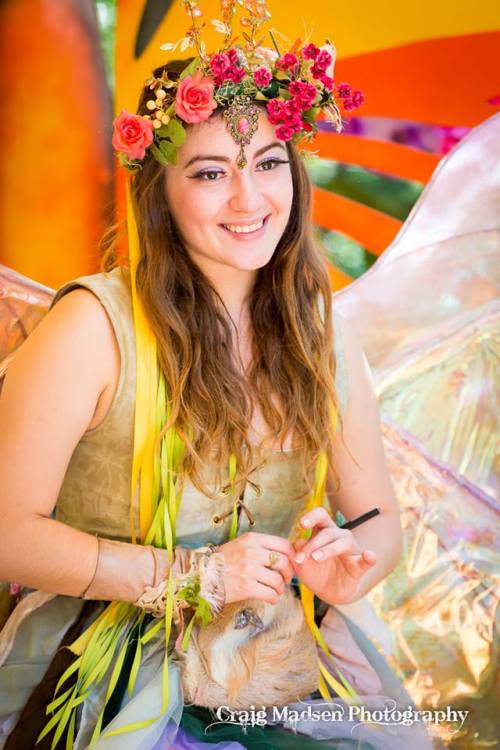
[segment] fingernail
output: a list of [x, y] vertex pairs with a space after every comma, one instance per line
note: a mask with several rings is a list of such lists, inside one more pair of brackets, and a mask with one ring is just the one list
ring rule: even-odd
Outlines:
[[298, 563], [300, 563], [304, 562], [305, 558], [305, 554], [304, 553], [300, 553], [295, 557], [295, 561]]
[[316, 560], [319, 560], [323, 558], [323, 552], [320, 550], [318, 550], [312, 553], [312, 557]]
[[302, 518], [301, 524], [304, 526], [309, 526], [310, 524], [310, 520], [307, 518], [303, 519]]

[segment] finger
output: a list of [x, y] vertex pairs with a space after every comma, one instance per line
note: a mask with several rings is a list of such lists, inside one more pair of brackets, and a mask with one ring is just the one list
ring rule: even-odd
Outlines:
[[276, 592], [273, 588], [265, 585], [261, 583], [256, 583], [252, 589], [249, 597], [247, 598], [254, 599], [259, 599], [271, 604], [275, 605], [280, 601], [281, 595]]
[[299, 564], [303, 563], [310, 557], [316, 560], [320, 560], [325, 559], [324, 549], [330, 549], [332, 544], [337, 543], [339, 547], [333, 547], [334, 552], [338, 549], [337, 553], [360, 553], [360, 548], [351, 532], [342, 530], [337, 527], [329, 527], [319, 532], [307, 542], [307, 543], [295, 557], [295, 562]]
[[266, 567], [258, 569], [256, 576], [257, 582], [265, 585], [273, 589], [277, 594], [282, 595], [285, 590], [285, 582], [281, 573], [270, 569]]
[[312, 559], [320, 561], [336, 556], [343, 555], [359, 555], [361, 551], [359, 546], [352, 534], [349, 533], [349, 535], [333, 541], [315, 550], [311, 555]]
[[357, 577], [361, 577], [365, 572], [376, 564], [377, 558], [376, 553], [370, 550], [364, 550], [360, 555], [352, 556], [348, 556], [343, 559], [343, 563], [350, 576]]
[[327, 509], [324, 506], [315, 508], [302, 516], [299, 521], [303, 528], [307, 528], [307, 529], [315, 527], [325, 528], [329, 526], [336, 526]]
[[269, 550], [274, 550], [283, 554], [290, 558], [293, 558], [294, 552], [293, 546], [288, 539], [274, 535], [259, 533], [261, 532], [247, 532], [244, 536], [250, 539], [250, 544], [265, 548]]
[[334, 538], [331, 533], [330, 528], [324, 529], [318, 532], [315, 536], [308, 540], [303, 540], [303, 544], [296, 551], [294, 562], [300, 564], [304, 562], [309, 558], [312, 551], [328, 543], [332, 542]]
[[264, 549], [260, 561], [263, 566], [275, 571], [280, 572], [287, 584], [290, 582], [294, 574], [294, 570], [289, 558], [285, 555], [280, 553], [276, 553], [279, 557], [277, 561], [270, 565], [270, 552]]
[[307, 541], [309, 540], [300, 538], [295, 541], [293, 545], [295, 553], [296, 553], [300, 552], [307, 543]]

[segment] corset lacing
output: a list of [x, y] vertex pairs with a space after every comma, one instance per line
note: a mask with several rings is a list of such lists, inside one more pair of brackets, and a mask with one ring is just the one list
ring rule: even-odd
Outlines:
[[[243, 500], [245, 489], [247, 484], [251, 486], [256, 496], [260, 496], [262, 494], [262, 490], [261, 486], [249, 479], [248, 475], [249, 475], [265, 464], [265, 460], [254, 466], [248, 473], [247, 477], [243, 477], [235, 481], [236, 486], [239, 484], [244, 483], [239, 497], [236, 504], [237, 508], [243, 510], [248, 519], [249, 525], [253, 527], [255, 524], [255, 518], [249, 509], [245, 504]], [[212, 516], [212, 522], [214, 526], [219, 525], [228, 517], [232, 515], [233, 510], [232, 508], [225, 513]], [[230, 482], [221, 488], [221, 493], [225, 495], [231, 492], [232, 487]]]

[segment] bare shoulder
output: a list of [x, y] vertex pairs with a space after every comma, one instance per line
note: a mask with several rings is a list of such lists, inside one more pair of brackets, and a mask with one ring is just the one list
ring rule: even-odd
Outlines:
[[[86, 429], [94, 429], [105, 419], [117, 389], [120, 373], [120, 351], [112, 323], [105, 309], [95, 294], [84, 287], [80, 287], [69, 292], [58, 301], [51, 311], [64, 303], [69, 310], [68, 317], [74, 316], [76, 324], [82, 324], [85, 335], [91, 336], [91, 349], [87, 352], [87, 356], [93, 362], [94, 372], [98, 379], [100, 392], [93, 415]], [[61, 314], [66, 316], [67, 309], [61, 309]]]
[[[86, 288], [80, 287], [67, 293], [56, 302], [42, 322], [46, 330], [40, 326], [39, 334], [41, 338], [51, 338], [60, 334], [61, 349], [65, 348], [67, 353], [71, 352], [76, 362], [86, 365], [85, 372], [93, 374], [91, 379], [98, 387], [100, 392], [114, 384], [117, 358], [119, 363], [119, 349], [113, 326], [105, 309], [95, 294]], [[65, 357], [62, 350], [60, 355]]]
[[2, 396], [6, 399], [23, 394], [26, 401], [26, 390], [29, 386], [33, 398], [48, 403], [57, 396], [61, 402], [66, 402], [68, 420], [74, 418], [83, 432], [91, 426], [98, 402], [102, 394], [113, 385], [118, 347], [112, 325], [105, 310], [96, 296], [86, 288], [77, 288], [62, 296], [18, 349], [8, 367]]
[[2, 479], [2, 492], [0, 496], [0, 516], [5, 502], [5, 513], [11, 506], [12, 498], [16, 498], [16, 513], [51, 514], [71, 457], [82, 436], [92, 423], [100, 397], [106, 389], [115, 347], [112, 325], [98, 299], [89, 291], [79, 288], [61, 297], [17, 351], [9, 364], [0, 396], [0, 475]]

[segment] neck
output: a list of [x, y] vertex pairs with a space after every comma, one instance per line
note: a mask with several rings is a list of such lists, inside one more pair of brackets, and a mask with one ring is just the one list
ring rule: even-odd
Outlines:
[[201, 269], [209, 279], [219, 295], [238, 332], [245, 332], [250, 316], [249, 303], [250, 295], [256, 280], [257, 270], [242, 270], [219, 264]]

